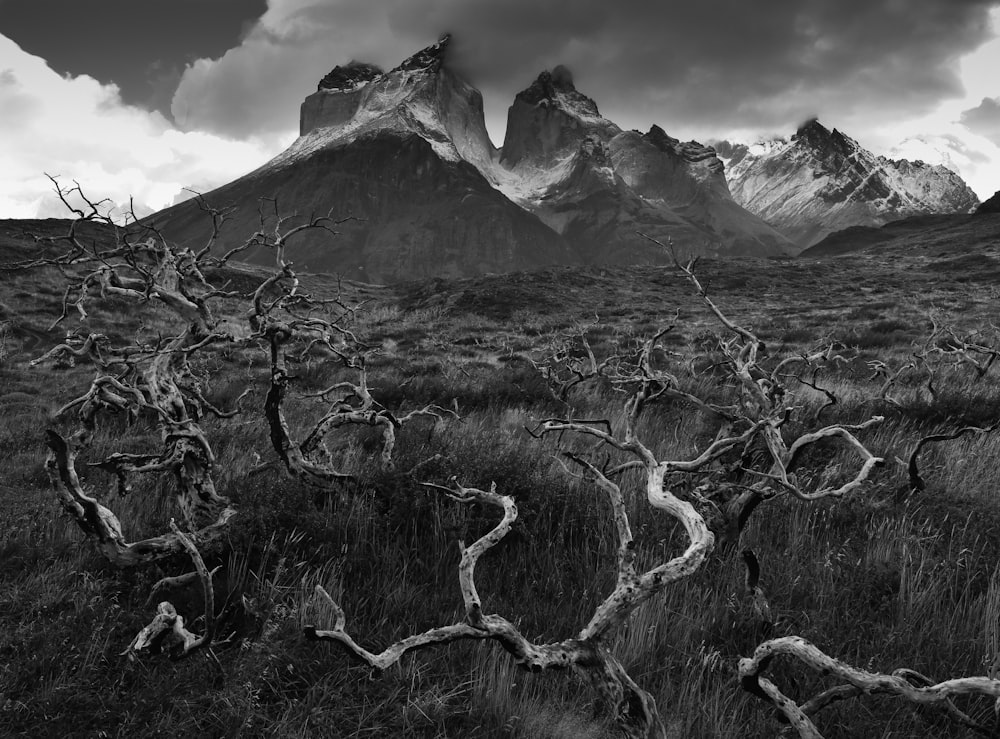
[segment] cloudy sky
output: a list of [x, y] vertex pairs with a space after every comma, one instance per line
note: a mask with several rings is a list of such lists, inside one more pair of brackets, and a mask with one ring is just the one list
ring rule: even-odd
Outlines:
[[0, 218], [59, 215], [45, 172], [78, 180], [88, 192], [124, 203], [132, 195], [140, 209], [168, 206], [189, 186], [203, 192], [251, 170], [284, 148], [296, 136], [299, 104], [330, 68], [354, 58], [391, 67], [447, 30], [454, 34], [452, 63], [484, 92], [488, 125], [496, 144], [501, 144], [507, 106], [540, 71], [561, 63], [571, 68], [578, 88], [596, 100], [603, 114], [625, 128], [646, 129], [655, 122], [677, 138], [750, 140], [775, 133], [788, 134], [809, 116], [846, 132], [874, 151], [936, 161], [946, 157], [984, 199], [1000, 186], [1000, 0], [615, 0], [142, 0], [0, 0]]

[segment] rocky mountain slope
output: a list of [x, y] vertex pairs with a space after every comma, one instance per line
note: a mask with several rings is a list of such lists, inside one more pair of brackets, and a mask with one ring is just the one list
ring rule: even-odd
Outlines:
[[726, 165], [726, 176], [734, 200], [775, 227], [803, 248], [813, 245], [835, 231], [854, 226], [878, 226], [908, 216], [948, 213], [969, 213], [979, 200], [958, 174], [940, 165], [933, 166], [920, 161], [894, 160], [872, 154], [854, 140], [835, 129], [830, 131], [814, 119], [805, 124], [789, 139], [778, 139], [749, 146], [724, 142], [716, 144], [716, 150]]
[[[709, 147], [677, 141], [655, 126], [647, 133], [627, 132], [600, 116], [595, 103], [577, 91], [564, 68], [544, 73], [514, 100], [502, 151], [493, 146], [486, 131], [481, 94], [446, 65], [448, 36], [389, 71], [355, 61], [332, 70], [300, 107], [300, 136], [289, 148], [257, 170], [206, 195], [211, 205], [238, 207], [219, 235], [220, 248], [232, 247], [260, 228], [257, 204], [261, 197], [276, 199], [280, 215], [298, 214], [288, 227], [314, 214], [354, 219], [338, 225], [336, 239], [323, 232], [302, 232], [292, 243], [292, 257], [300, 266], [376, 282], [529, 269], [552, 264], [662, 262], [666, 255], [635, 232], [640, 230], [662, 240], [672, 239], [684, 253], [769, 255], [787, 253], [792, 246], [782, 235], [732, 201], [720, 162]], [[184, 202], [149, 218], [169, 239], [203, 244], [208, 223], [196, 202]], [[251, 261], [269, 261], [272, 255], [256, 246], [245, 253]], [[268, 206], [265, 227], [274, 228], [273, 206]]]
[[979, 213], [1000, 213], [1000, 190], [991, 197], [979, 205], [976, 212]]
[[[235, 246], [260, 227], [256, 203], [261, 196], [275, 198], [281, 215], [298, 215], [287, 223], [288, 228], [310, 216], [330, 214], [335, 218], [354, 218], [336, 226], [337, 237], [323, 231], [305, 231], [292, 238], [290, 256], [300, 267], [336, 273], [364, 281], [383, 282], [438, 276], [457, 276], [535, 268], [543, 265], [573, 263], [577, 260], [562, 237], [497, 191], [474, 163], [491, 161], [494, 154], [484, 125], [481, 94], [444, 66], [447, 36], [387, 73], [372, 65], [353, 63], [334, 69], [301, 106], [300, 136], [289, 148], [257, 170], [206, 195], [210, 204], [239, 206], [219, 235], [220, 248]], [[150, 221], [170, 238], [197, 243], [205, 238], [207, 222], [195, 203], [189, 201], [157, 213]], [[274, 258], [261, 247], [244, 253], [249, 261], [268, 262]], [[275, 220], [269, 213], [265, 224], [272, 229]]]
[[786, 239], [733, 201], [723, 174], [723, 167], [712, 149], [693, 142], [681, 143], [654, 125], [649, 132], [624, 131], [601, 115], [595, 102], [575, 88], [571, 74], [563, 66], [542, 73], [527, 89], [518, 94], [509, 111], [506, 133], [495, 177], [500, 190], [566, 237], [590, 262], [624, 264], [659, 262], [664, 258], [660, 249], [635, 232], [642, 231], [662, 241], [672, 240], [681, 252], [699, 253], [769, 255], [786, 253], [790, 246]]
[[801, 253], [801, 258], [817, 258], [866, 251], [877, 251], [886, 255], [897, 254], [908, 254], [939, 258], [953, 252], [976, 254], [995, 253], [1000, 254], [1000, 212], [977, 211], [973, 214], [946, 214], [914, 216], [894, 221], [880, 227], [854, 226], [834, 233]]

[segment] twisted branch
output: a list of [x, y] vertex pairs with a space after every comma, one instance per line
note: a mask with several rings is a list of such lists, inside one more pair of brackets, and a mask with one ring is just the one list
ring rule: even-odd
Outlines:
[[926, 484], [919, 471], [918, 462], [920, 455], [926, 445], [954, 440], [969, 434], [984, 435], [997, 430], [1000, 426], [1000, 420], [988, 427], [966, 426], [951, 432], [926, 435], [918, 441], [908, 458], [907, 468], [910, 490], [921, 491], [926, 488]]
[[[899, 696], [913, 703], [944, 708], [953, 718], [981, 733], [992, 736], [992, 732], [974, 721], [955, 707], [951, 698], [961, 695], [980, 695], [993, 698], [1000, 708], [1000, 680], [984, 677], [963, 677], [932, 684], [926, 677], [907, 669], [899, 669], [888, 675], [858, 669], [829, 656], [801, 637], [789, 636], [767, 641], [757, 647], [752, 656], [741, 659], [738, 667], [742, 688], [772, 703], [803, 739], [823, 739], [809, 715], [833, 702], [858, 695], [880, 693]], [[811, 701], [801, 706], [787, 696], [765, 676], [774, 664], [774, 659], [781, 655], [794, 657], [821, 674], [834, 676], [848, 683], [822, 693]]]
[[[123, 654], [127, 654], [131, 660], [144, 649], [156, 654], [166, 650], [173, 659], [182, 659], [201, 649], [208, 649], [212, 644], [215, 636], [216, 624], [212, 573], [208, 570], [194, 541], [180, 530], [171, 518], [170, 527], [174, 535], [191, 558], [196, 568], [194, 574], [201, 583], [204, 602], [204, 633], [199, 636], [188, 630], [183, 619], [170, 602], [164, 601], [159, 604], [155, 618], [138, 633]], [[154, 592], [164, 584], [162, 579], [154, 588]], [[190, 575], [182, 579], [192, 579]]]

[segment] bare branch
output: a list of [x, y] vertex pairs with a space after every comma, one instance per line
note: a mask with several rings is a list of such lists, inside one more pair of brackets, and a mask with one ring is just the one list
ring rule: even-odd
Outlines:
[[954, 440], [969, 434], [984, 435], [997, 430], [1000, 426], [1000, 420], [989, 427], [966, 426], [951, 432], [927, 435], [921, 438], [910, 453], [907, 464], [907, 469], [910, 490], [921, 491], [925, 489], [926, 484], [919, 472], [918, 459], [924, 447], [930, 444]]
[[[197, 577], [202, 585], [204, 604], [204, 632], [200, 637], [186, 628], [183, 617], [179, 615], [173, 605], [166, 601], [160, 603], [157, 608], [157, 613], [153, 620], [138, 633], [124, 653], [131, 658], [146, 649], [155, 654], [165, 650], [175, 659], [185, 658], [197, 651], [211, 646], [215, 635], [215, 619], [214, 588], [212, 582], [212, 574], [208, 570], [194, 542], [178, 528], [175, 522], [171, 519], [170, 528], [194, 563]], [[165, 582], [161, 580], [156, 587]]]
[[[441, 490], [457, 501], [465, 503], [477, 502], [502, 508], [504, 517], [494, 528], [468, 547], [461, 547], [462, 557], [459, 566], [459, 577], [466, 615], [462, 622], [432, 629], [400, 640], [378, 653], [371, 652], [357, 644], [345, 630], [346, 618], [342, 609], [320, 586], [315, 593], [326, 602], [334, 617], [333, 629], [322, 630], [307, 625], [304, 630], [307, 638], [334, 642], [354, 658], [381, 671], [394, 664], [409, 651], [463, 639], [494, 639], [514, 657], [517, 664], [532, 672], [571, 667], [589, 676], [597, 691], [611, 706], [620, 727], [628, 737], [662, 737], [665, 731], [652, 698], [631, 679], [618, 660], [604, 648], [598, 632], [603, 624], [609, 627], [621, 621], [627, 615], [615, 611], [609, 602], [617, 602], [629, 612], [670, 581], [666, 574], [655, 582], [642, 582], [642, 592], [630, 597], [620, 582], [611, 598], [600, 607], [589, 625], [576, 637], [548, 644], [534, 644], [523, 636], [514, 624], [501, 616], [484, 614], [474, 578], [475, 566], [479, 559], [508, 533], [517, 516], [517, 509], [512, 497], [498, 494], [494, 484], [489, 491], [461, 486], [452, 479], [453, 487], [424, 483], [426, 487]], [[629, 582], [635, 582], [634, 573], [629, 576], [625, 557], [622, 570]], [[707, 539], [700, 546], [711, 548], [711, 534], [706, 531]], [[616, 500], [614, 483], [604, 489]], [[686, 504], [676, 500], [682, 513]], [[624, 516], [623, 506], [616, 514]]]
[[[51, 429], [47, 434], [49, 452], [45, 467], [63, 508], [103, 555], [118, 566], [132, 566], [157, 560], [186, 550], [186, 546], [175, 532], [131, 543], [126, 541], [117, 517], [94, 498], [85, 493], [77, 476], [74, 463], [75, 455], [72, 444]], [[197, 546], [205, 546], [219, 540], [225, 535], [228, 522], [236, 513], [235, 509], [227, 507], [220, 511], [217, 519], [188, 536], [189, 540]]]
[[[1000, 700], [1000, 681], [986, 677], [968, 677], [953, 679], [934, 684], [922, 676], [909, 670], [898, 670], [890, 675], [873, 673], [853, 667], [827, 655], [807, 641], [795, 635], [767, 641], [757, 647], [752, 656], [739, 660], [739, 675], [744, 689], [768, 700], [780, 711], [804, 739], [823, 738], [805, 710], [785, 695], [763, 675], [774, 665], [774, 658], [781, 655], [792, 656], [819, 673], [836, 677], [864, 694], [882, 693], [899, 696], [914, 703], [945, 708], [953, 717], [957, 717], [951, 698], [960, 695], [980, 695]], [[856, 693], [844, 686], [821, 694], [822, 699], [806, 704], [813, 713], [833, 700], [849, 697]], [[970, 720], [967, 724], [981, 728]], [[959, 711], [960, 717], [969, 718]]]

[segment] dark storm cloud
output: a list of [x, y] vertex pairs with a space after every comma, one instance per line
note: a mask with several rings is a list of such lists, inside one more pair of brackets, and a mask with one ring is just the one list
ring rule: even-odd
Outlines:
[[174, 100], [174, 112], [183, 107], [188, 124], [243, 136], [255, 129], [293, 128], [299, 103], [328, 68], [356, 57], [390, 67], [446, 30], [455, 34], [453, 64], [486, 94], [488, 112], [498, 119], [516, 91], [527, 85], [541, 70], [562, 62], [573, 69], [579, 89], [595, 98], [603, 111], [625, 125], [667, 124], [742, 127], [789, 127], [810, 115], [852, 117], [872, 123], [928, 112], [943, 99], [962, 94], [956, 59], [990, 38], [989, 10], [998, 0], [804, 0], [667, 2], [587, 0], [556, 2], [537, 0], [391, 0], [377, 4], [344, 0], [270, 0], [268, 12], [242, 45], [216, 62], [203, 61], [188, 70]]
[[120, 89], [123, 101], [169, 114], [171, 100], [185, 65], [199, 57], [218, 56], [241, 41], [244, 33], [266, 10], [266, 0], [144, 0], [88, 0], [84, 2], [67, 2], [63, 0], [0, 0], [0, 31], [27, 52], [43, 57], [54, 70], [64, 74], [77, 75], [86, 74], [104, 83], [114, 83]]
[[169, 116], [173, 96], [183, 75], [185, 65], [161, 60], [156, 60], [147, 65], [144, 71], [145, 97], [137, 102], [146, 109], [160, 111]]
[[996, 98], [983, 98], [980, 105], [962, 112], [959, 121], [970, 130], [989, 139], [1000, 146], [1000, 97]]
[[401, 5], [391, 18], [397, 29], [433, 29], [446, 21], [471, 43], [460, 48], [459, 60], [483, 86], [502, 85], [508, 78], [527, 81], [543, 66], [559, 60], [573, 68], [582, 86], [607, 107], [630, 109], [638, 107], [691, 122], [714, 122], [722, 116], [735, 125], [755, 126], [793, 123], [815, 113], [825, 115], [853, 108], [878, 108], [886, 117], [923, 112], [934, 107], [941, 98], [961, 94], [955, 59], [989, 38], [988, 10], [995, 2], [942, 0], [842, 0], [834, 2], [715, 0], [679, 3], [589, 0], [537, 11], [538, 2], [519, 0], [513, 3], [454, 2], [435, 14], [422, 13], [413, 4]]

